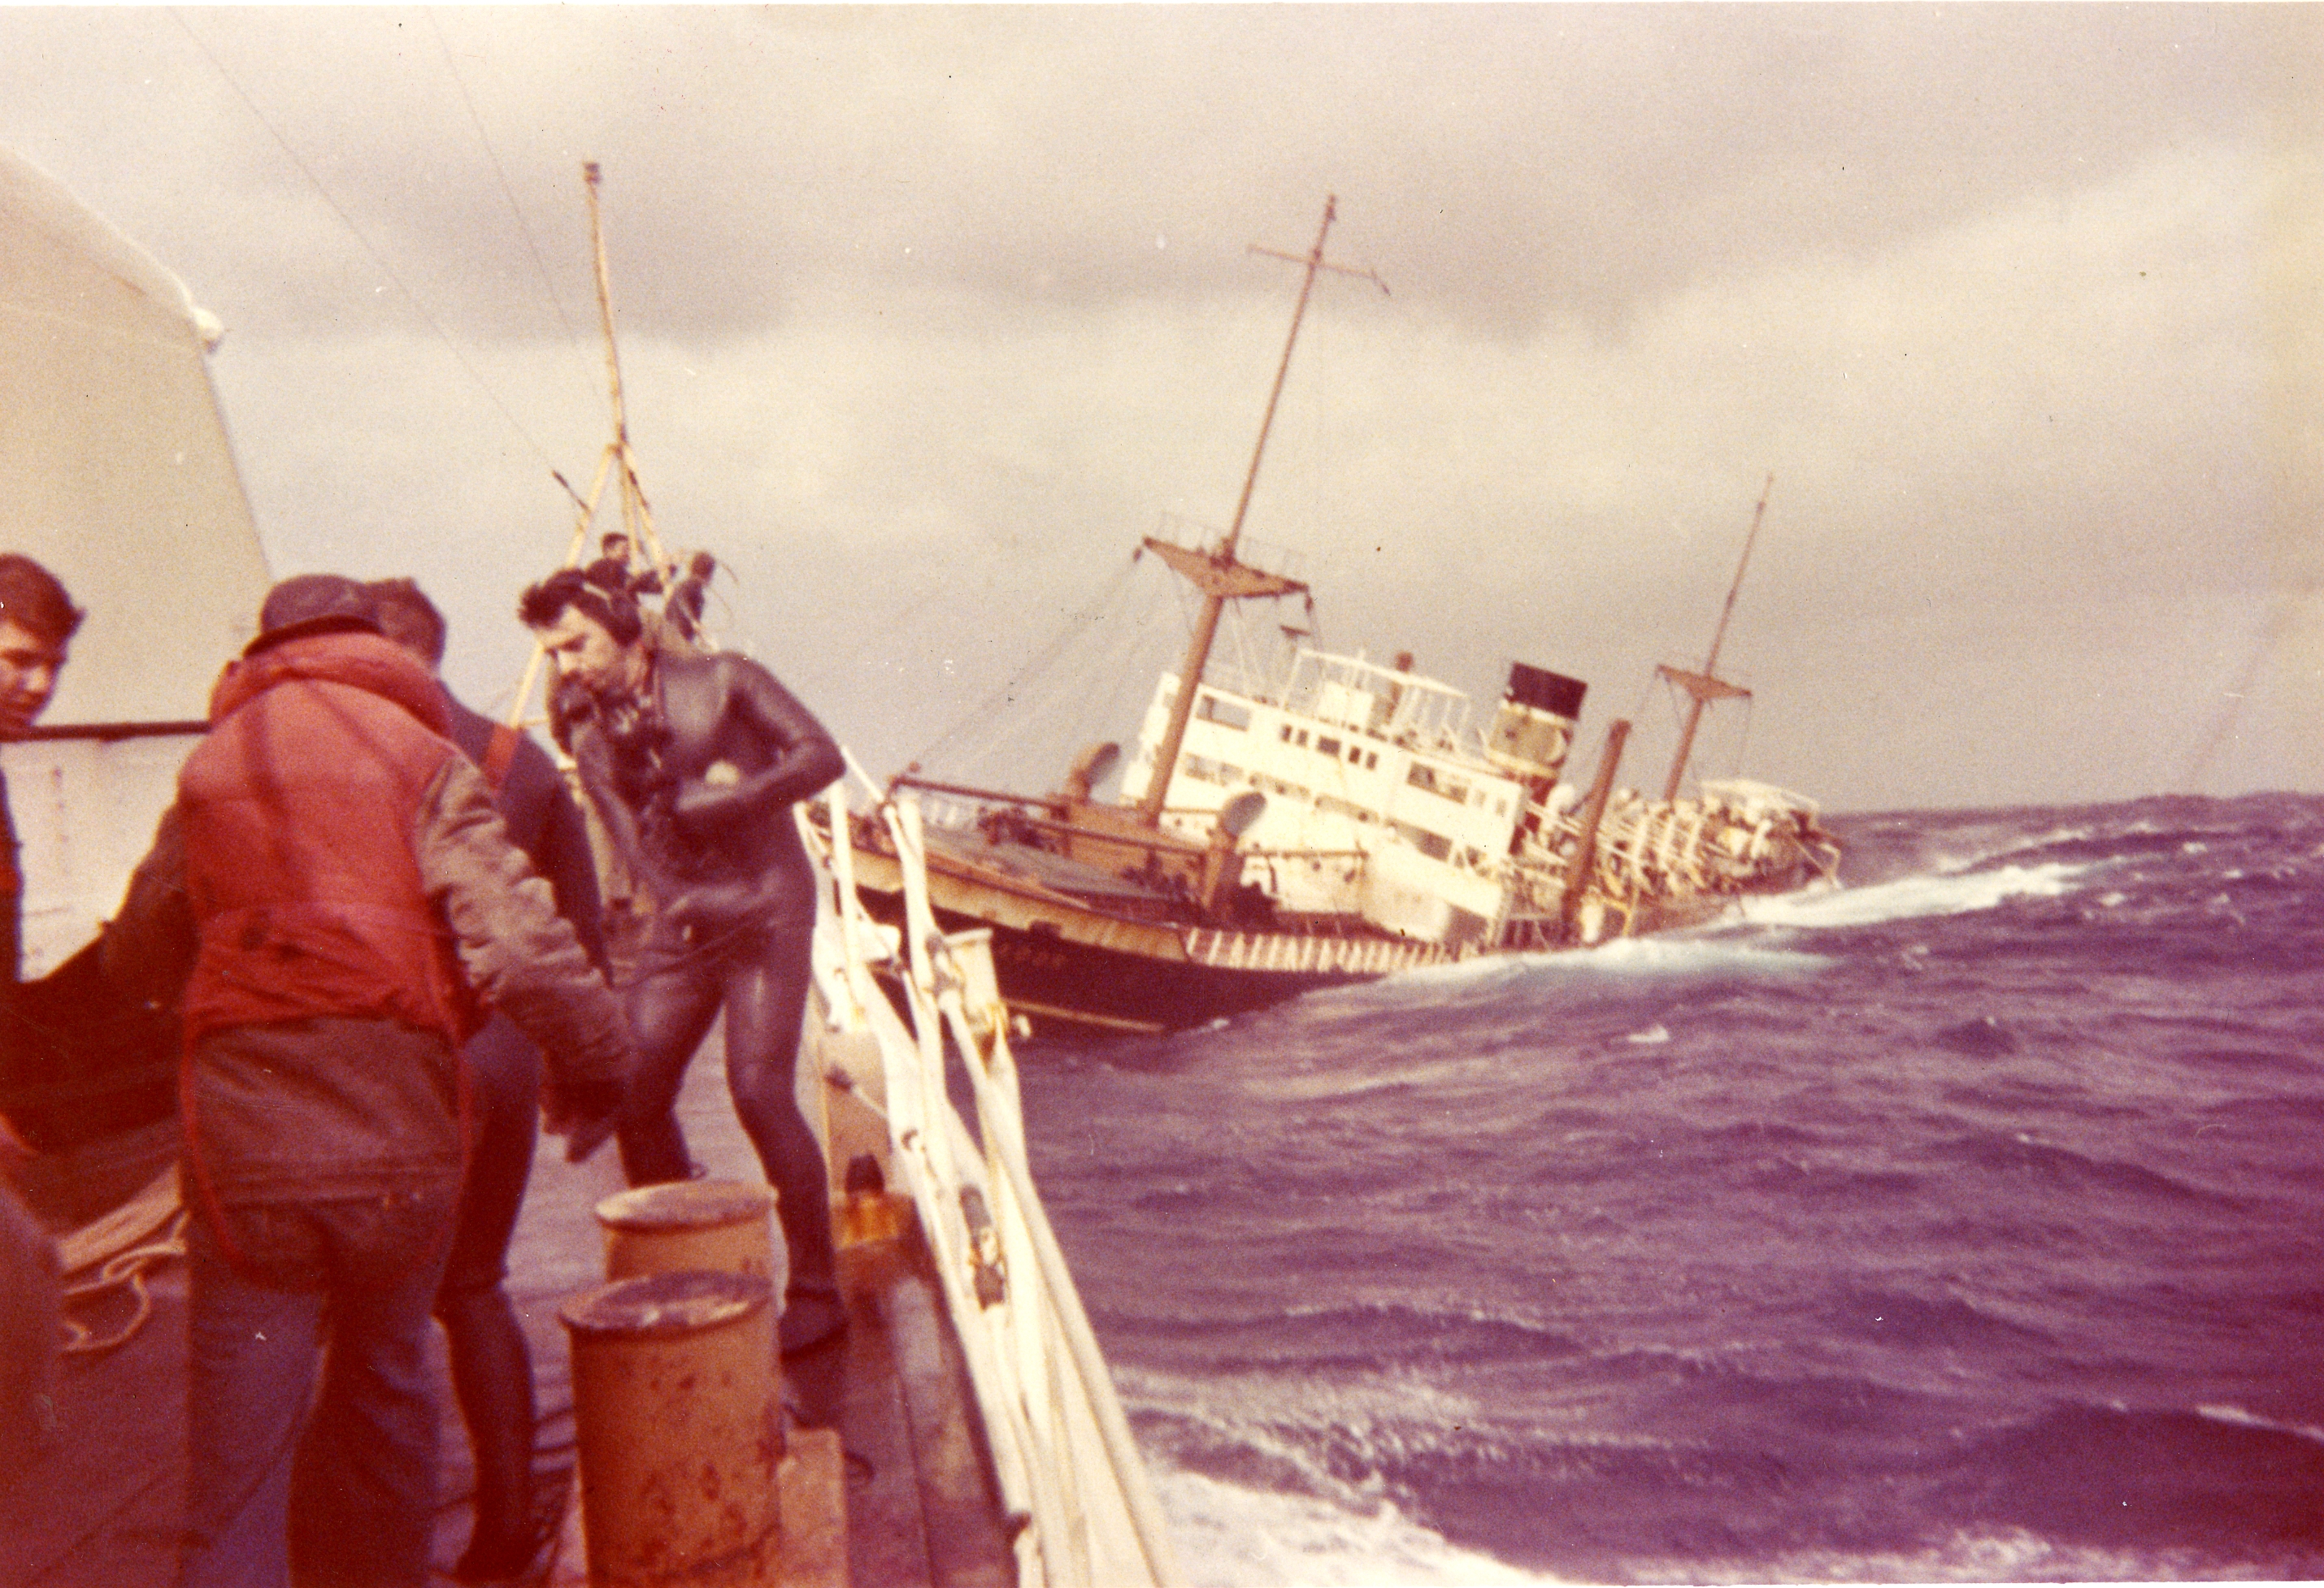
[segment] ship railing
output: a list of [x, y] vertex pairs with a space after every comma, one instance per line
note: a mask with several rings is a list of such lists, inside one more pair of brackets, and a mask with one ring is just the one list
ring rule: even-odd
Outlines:
[[[926, 819], [954, 828], [974, 828], [982, 815], [996, 805], [1011, 809], [1013, 820], [1029, 830], [1063, 836], [1095, 839], [1125, 847], [1198, 858], [1206, 851], [1205, 844], [1158, 831], [1130, 832], [1083, 825], [1033, 812], [1053, 811], [1060, 802], [1053, 796], [1032, 796], [899, 776], [889, 785], [892, 791], [912, 790]], [[1169, 807], [1163, 815], [1200, 815], [1214, 813], [1190, 808]]]
[[[1815, 825], [1812, 803], [1738, 802], [1729, 791], [1765, 785], [1706, 784], [1702, 797], [1649, 802], [1628, 793], [1605, 809], [1589, 855], [1578, 904], [1585, 917], [1583, 941], [1628, 934], [1655, 902], [1742, 894], [1757, 885], [1796, 882], [1806, 867], [1829, 884], [1836, 882], [1840, 853], [1839, 843]], [[1508, 916], [1499, 939], [1507, 947], [1563, 940], [1569, 928], [1554, 923], [1567, 913], [1567, 882], [1577, 861], [1585, 819], [1580, 808], [1534, 802], [1527, 808], [1539, 825], [1513, 858]]]
[[[907, 913], [898, 954], [863, 909], [854, 886], [851, 845], [826, 842], [816, 823], [800, 822], [826, 873], [818, 926], [817, 973], [828, 1020], [872, 1034], [881, 1057], [890, 1161], [913, 1205], [963, 1350], [1003, 1508], [1013, 1525], [1019, 1588], [1111, 1588], [1182, 1582], [1164, 1516], [1029, 1169], [1010, 1024], [991, 968], [989, 930], [946, 934], [938, 930], [929, 903], [922, 815], [913, 794], [863, 780], [899, 861]], [[977, 1117], [973, 1135], [949, 1099], [945, 1074], [955, 1060], [970, 1080]], [[881, 990], [875, 966], [901, 975], [909, 1024]], [[849, 831], [843, 790], [833, 788], [828, 832]]]
[[1183, 938], [1189, 959], [1213, 967], [1340, 975], [1381, 975], [1451, 957], [1440, 945], [1417, 941], [1354, 936], [1242, 931], [1230, 928], [1189, 928]]
[[[1736, 890], [1760, 871], [1778, 868], [1784, 859], [1765, 842], [1764, 823], [1738, 820], [1735, 814], [1700, 800], [1618, 803], [1606, 810], [1599, 835], [1593, 884], [1615, 898], [1632, 902], [1647, 896], [1678, 897]], [[1724, 850], [1720, 835], [1738, 831], [1750, 840], [1740, 855]], [[1579, 820], [1569, 813], [1560, 823], [1579, 832]]]

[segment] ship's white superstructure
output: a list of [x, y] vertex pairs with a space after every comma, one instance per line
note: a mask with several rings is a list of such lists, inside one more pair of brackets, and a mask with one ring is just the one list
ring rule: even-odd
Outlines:
[[[1234, 840], [1239, 886], [1263, 895], [1277, 917], [1313, 923], [1345, 919], [1461, 952], [1512, 945], [1512, 929], [1563, 917], [1572, 892], [1585, 940], [1631, 928], [1636, 913], [1684, 901], [1711, 902], [1800, 870], [1803, 838], [1817, 830], [1815, 803], [1769, 785], [1708, 782], [1694, 798], [1646, 800], [1629, 791], [1612, 792], [1588, 833], [1582, 791], [1560, 783], [1584, 687], [1576, 680], [1518, 665], [1489, 732], [1477, 730], [1465, 693], [1412, 671], [1408, 656], [1391, 665], [1299, 647], [1279, 686], [1245, 693], [1205, 682], [1196, 693], [1161, 808], [1161, 830], [1196, 845]], [[1161, 675], [1122, 783], [1123, 804], [1146, 797], [1180, 687], [1175, 673]], [[1573, 887], [1576, 856], [1587, 848], [1584, 881]]]
[[[1389, 932], [1458, 948], [1489, 943], [1508, 893], [1513, 844], [1529, 797], [1527, 784], [1489, 762], [1466, 693], [1409, 669], [1301, 647], [1278, 691], [1244, 694], [1205, 684], [1198, 693], [1163, 808], [1165, 828], [1199, 842], [1213, 831], [1231, 799], [1253, 791], [1265, 798], [1263, 812], [1240, 832], [1243, 885], [1261, 888], [1281, 911], [1301, 916], [1357, 915]], [[1160, 678], [1123, 784], [1124, 802], [1142, 798], [1179, 684], [1176, 674]]]

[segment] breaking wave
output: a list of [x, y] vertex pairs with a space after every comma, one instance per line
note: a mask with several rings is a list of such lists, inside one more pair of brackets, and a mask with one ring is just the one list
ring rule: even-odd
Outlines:
[[1206, 1032], [1120, 1042], [1021, 1065], [1038, 1172], [1194, 1582], [1240, 1588], [1297, 1584], [2324, 1579], [2323, 1022], [2312, 989], [2324, 953], [2324, 801], [2274, 797], [2054, 811], [1901, 813], [1848, 822], [1849, 887], [1750, 902], [1737, 923], [1561, 955], [1482, 959], [1322, 994]]

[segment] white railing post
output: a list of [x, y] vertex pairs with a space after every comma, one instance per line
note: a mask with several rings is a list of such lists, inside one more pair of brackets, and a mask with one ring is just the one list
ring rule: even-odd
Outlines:
[[[1002, 1505], [1027, 1521], [1013, 1539], [1019, 1588], [1109, 1588], [1145, 1582], [1170, 1588], [1182, 1581], [1145, 1466], [1030, 1176], [1017, 1069], [1008, 1037], [1008, 1015], [992, 986], [986, 934], [941, 935], [929, 900], [921, 812], [910, 799], [881, 798], [880, 809], [903, 877], [907, 1022], [898, 1018], [865, 959], [879, 933], [856, 891], [845, 801], [833, 791], [827, 839], [800, 816], [812, 851], [825, 865], [839, 950], [817, 955], [827, 1003], [853, 1000], [852, 1022], [874, 1033], [883, 1060], [892, 1161], [913, 1200], [985, 1425]], [[982, 1198], [991, 1215], [1002, 1280], [997, 1300], [978, 1294], [976, 1262], [997, 1255], [970, 1228], [962, 1194], [981, 1167]], [[979, 1155], [945, 1091], [947, 1036], [961, 1056], [975, 1097]]]
[[[1146, 1471], [1064, 1256], [1035, 1191], [1022, 1146], [1022, 1124], [982, 1066], [973, 1062], [967, 1068], [982, 1118], [1009, 1118], [1013, 1127], [996, 1160], [1014, 1196], [1026, 1236], [1049, 1292], [1054, 1313], [1129, 1510], [1130, 1519], [1156, 1583], [1172, 1583], [1180, 1580], [1166, 1522], [1152, 1494]], [[954, 1023], [956, 1039], [965, 1036], [968, 1023], [954, 981], [943, 994], [946, 1018]], [[989, 1132], [988, 1142], [1001, 1142], [1004, 1132]], [[1005, 1033], [995, 1033], [995, 1044], [1006, 1044]]]

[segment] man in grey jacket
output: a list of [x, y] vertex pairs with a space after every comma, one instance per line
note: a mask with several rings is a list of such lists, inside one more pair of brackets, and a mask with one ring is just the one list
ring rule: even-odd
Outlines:
[[223, 673], [211, 700], [211, 730], [180, 771], [178, 794], [106, 945], [109, 975], [184, 988], [186, 1055], [182, 1090], [190, 1271], [188, 1505], [180, 1578], [186, 1585], [286, 1583], [295, 1537], [300, 1583], [423, 1588], [431, 1530], [438, 1420], [424, 1350], [463, 1178], [467, 1088], [458, 1053], [490, 1005], [542, 1047], [552, 1074], [549, 1123], [580, 1157], [609, 1133], [632, 1051], [621, 1009], [503, 824], [479, 771], [444, 736], [443, 695], [425, 666], [380, 634], [371, 597], [351, 580], [310, 574], [282, 582], [266, 598], [260, 637]]

